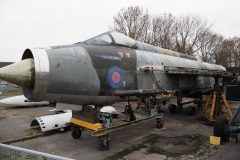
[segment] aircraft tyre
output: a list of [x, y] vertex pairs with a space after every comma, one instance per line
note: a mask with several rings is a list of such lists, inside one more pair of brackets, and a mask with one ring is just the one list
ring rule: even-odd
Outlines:
[[71, 134], [74, 139], [76, 139], [80, 138], [82, 134], [82, 130], [81, 127], [74, 125], [73, 124]]
[[225, 142], [227, 141], [226, 126], [225, 120], [223, 116], [219, 116], [217, 117], [216, 117], [214, 125], [214, 136], [221, 137], [221, 142]]
[[101, 151], [108, 150], [110, 147], [110, 141], [108, 133], [107, 135], [105, 135], [98, 137], [98, 149]]
[[175, 112], [177, 108], [178, 107], [174, 104], [169, 104], [168, 107], [169, 112], [171, 113], [175, 113]]

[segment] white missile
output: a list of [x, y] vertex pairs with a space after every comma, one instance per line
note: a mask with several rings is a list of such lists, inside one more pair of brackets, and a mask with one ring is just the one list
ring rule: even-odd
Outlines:
[[17, 106], [21, 107], [26, 106], [40, 106], [49, 105], [49, 102], [45, 101], [36, 102], [34, 101], [30, 101], [22, 95], [18, 96], [15, 96], [7, 98], [0, 100], [0, 104], [2, 104], [12, 106]]
[[[70, 121], [72, 117], [72, 112], [73, 111], [69, 110], [54, 109], [49, 111], [54, 111], [57, 113], [55, 114], [45, 116], [37, 117], [32, 121], [31, 126], [32, 127], [37, 128], [35, 127], [40, 127], [41, 131], [44, 132], [50, 131], [53, 130], [61, 130], [61, 131], [70, 126]], [[116, 109], [111, 106], [106, 106], [101, 108], [100, 112], [107, 113], [108, 113], [115, 117], [117, 116], [118, 112]]]

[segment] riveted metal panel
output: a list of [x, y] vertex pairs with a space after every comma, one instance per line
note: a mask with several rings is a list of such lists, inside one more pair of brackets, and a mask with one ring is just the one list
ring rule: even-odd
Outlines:
[[[153, 80], [150, 73], [148, 72], [143, 72], [141, 69], [147, 66], [159, 66], [163, 68], [162, 70], [164, 73], [164, 67], [173, 67], [186, 68], [190, 68], [198, 70], [213, 70], [226, 71], [224, 67], [218, 65], [205, 63], [206, 62], [201, 62], [193, 60], [176, 57], [167, 55], [163, 55], [155, 53], [140, 51], [136, 51], [137, 57], [137, 61], [138, 79], [138, 83], [139, 89], [142, 89], [148, 87], [152, 87], [149, 89], [153, 89], [157, 87], [153, 85], [152, 86], [148, 86], [143, 82], [148, 82], [152, 83], [154, 81]], [[209, 76], [202, 78], [201, 79], [202, 75], [170, 75], [164, 74], [160, 72], [158, 74], [155, 70], [155, 77], [159, 77], [156, 79], [159, 79], [159, 84], [163, 90], [177, 90], [193, 88], [203, 88], [210, 87], [214, 84], [213, 77]]]
[[89, 55], [85, 49], [81, 47], [73, 47], [69, 48], [60, 48], [56, 49], [48, 50], [48, 56], [50, 64], [50, 72], [48, 80], [49, 82], [48, 89], [48, 93], [60, 94], [79, 95], [98, 95], [100, 87], [100, 81], [91, 59]]

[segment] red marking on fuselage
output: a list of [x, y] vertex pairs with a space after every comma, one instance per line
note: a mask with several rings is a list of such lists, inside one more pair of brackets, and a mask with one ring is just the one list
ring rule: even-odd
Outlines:
[[119, 83], [120, 79], [121, 78], [119, 73], [117, 72], [113, 72], [112, 75], [112, 79], [114, 83]]

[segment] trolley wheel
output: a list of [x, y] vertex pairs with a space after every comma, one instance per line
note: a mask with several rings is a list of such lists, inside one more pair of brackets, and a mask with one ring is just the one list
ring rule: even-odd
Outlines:
[[156, 128], [160, 128], [159, 129], [163, 127], [164, 123], [163, 123], [162, 119], [158, 118], [156, 120]]
[[171, 113], [175, 113], [175, 112], [177, 108], [178, 107], [174, 104], [169, 104], [168, 107], [169, 112]]
[[226, 125], [225, 120], [223, 116], [220, 116], [216, 117], [214, 124], [214, 136], [221, 137], [221, 141], [224, 142], [228, 141], [227, 140], [226, 127]]
[[110, 147], [110, 142], [109, 135], [105, 135], [98, 137], [98, 149], [101, 151], [108, 150]]
[[82, 128], [78, 126], [74, 125], [73, 124], [71, 134], [74, 139], [77, 139], [81, 137], [82, 133]]

